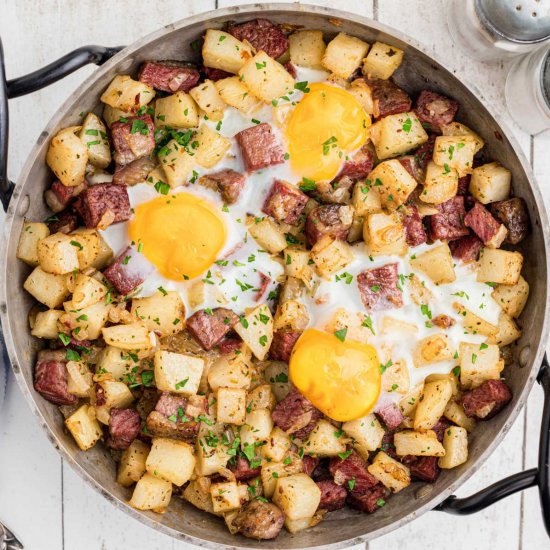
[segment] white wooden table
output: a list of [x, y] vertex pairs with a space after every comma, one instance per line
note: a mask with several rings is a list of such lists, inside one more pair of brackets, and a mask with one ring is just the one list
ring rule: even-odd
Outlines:
[[[6, 401], [0, 415], [0, 518], [18, 534], [28, 550], [121, 550], [125, 549], [174, 550], [195, 547], [174, 541], [143, 526], [106, 502], [65, 465], [38, 427], [14, 381], [10, 377]], [[0, 34], [3, 40], [9, 77], [17, 76], [40, 67], [70, 50], [85, 44], [117, 45], [126, 44], [164, 25], [192, 14], [245, 1], [215, 0], [170, 0], [143, 2], [131, 0], [0, 0]], [[314, 3], [343, 9], [374, 18], [416, 38], [467, 80], [474, 82], [509, 123], [531, 162], [549, 204], [550, 132], [533, 138], [514, 126], [506, 112], [503, 89], [509, 63], [478, 64], [462, 54], [451, 42], [446, 25], [446, 0], [318, 0]], [[429, 513], [413, 523], [368, 545], [369, 550], [387, 548], [437, 550], [462, 549], [536, 550], [550, 547], [542, 526], [536, 488], [500, 502], [482, 513], [463, 519], [436, 512]], [[95, 68], [88, 67], [40, 92], [11, 102], [9, 176], [16, 178], [29, 151], [48, 119], [71, 92]], [[505, 476], [536, 465], [539, 423], [542, 406], [541, 392], [536, 386], [525, 410], [487, 464], [460, 490], [460, 496], [470, 494]]]

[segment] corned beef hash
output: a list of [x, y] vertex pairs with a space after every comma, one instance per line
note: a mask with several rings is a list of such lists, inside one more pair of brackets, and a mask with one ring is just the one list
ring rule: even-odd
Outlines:
[[230, 532], [261, 540], [275, 538], [284, 526], [292, 533], [308, 528], [345, 505], [370, 514], [386, 504], [391, 495], [416, 482], [433, 483], [443, 470], [456, 467], [468, 460], [468, 434], [504, 407], [513, 396], [501, 373], [521, 332], [516, 322], [528, 298], [529, 284], [521, 275], [523, 256], [512, 248], [529, 234], [529, 220], [524, 200], [511, 196], [511, 173], [504, 165], [484, 157], [482, 137], [456, 120], [458, 102], [435, 91], [424, 90], [414, 98], [392, 80], [403, 59], [403, 50], [380, 42], [370, 44], [342, 32], [328, 41], [319, 30], [293, 30], [260, 19], [204, 33], [201, 66], [173, 60], [146, 60], [135, 75], [116, 75], [101, 97], [102, 109], [82, 115], [82, 124], [62, 129], [51, 141], [46, 160], [56, 178], [44, 195], [53, 216], [23, 224], [17, 256], [33, 268], [23, 286], [38, 302], [28, 315], [32, 334], [48, 345], [38, 353], [33, 387], [61, 409], [66, 427], [84, 452], [102, 440], [118, 463], [117, 482], [127, 487], [130, 506], [163, 513], [174, 496], [224, 520]]

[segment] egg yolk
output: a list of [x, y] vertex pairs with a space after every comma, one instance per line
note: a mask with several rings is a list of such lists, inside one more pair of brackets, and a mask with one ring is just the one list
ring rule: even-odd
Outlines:
[[129, 235], [131, 240], [138, 244], [142, 253], [159, 271], [164, 277], [177, 281], [197, 277], [210, 267], [225, 244], [226, 238], [226, 226], [212, 205], [203, 199], [188, 193], [179, 194], [160, 197], [139, 205], [135, 209], [135, 214], [129, 224]]
[[374, 346], [350, 340], [340, 341], [335, 335], [308, 328], [295, 344], [290, 360], [289, 367], [290, 378], [299, 391], [312, 402], [312, 404], [333, 420], [340, 421], [347, 421], [359, 418], [369, 413], [378, 400], [381, 384], [380, 363]]
[[332, 180], [337, 174], [347, 154], [362, 146], [367, 141], [370, 118], [355, 97], [343, 89], [323, 83], [314, 83], [309, 86], [310, 90], [298, 104], [289, 117], [286, 133], [292, 169], [300, 176], [315, 180]]

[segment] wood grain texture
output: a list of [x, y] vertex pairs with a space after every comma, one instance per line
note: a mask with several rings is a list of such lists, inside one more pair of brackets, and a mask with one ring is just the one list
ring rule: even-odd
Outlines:
[[[61, 460], [38, 426], [11, 377], [0, 433], [0, 517], [20, 535], [28, 550], [142, 550], [175, 550], [192, 547], [150, 530], [113, 507], [87, 486]], [[0, 0], [0, 28], [10, 77], [31, 71], [75, 48], [88, 43], [107, 45], [127, 44], [147, 33], [190, 14], [237, 3], [226, 0], [169, 0], [147, 3], [124, 0]], [[396, 532], [371, 543], [370, 550], [387, 548], [436, 550], [536, 549], [549, 547], [541, 522], [537, 491], [531, 490], [521, 495], [516, 495], [475, 516], [459, 518], [433, 512]], [[410, 35], [426, 45], [440, 59], [454, 67], [459, 75], [476, 85], [497, 110], [506, 116], [503, 89], [509, 63], [478, 63], [468, 58], [451, 43], [446, 24], [446, 0], [441, 0], [318, 0], [314, 3], [374, 17]], [[47, 89], [11, 102], [10, 155], [9, 177], [16, 178], [30, 149], [47, 121], [76, 86], [95, 69], [88, 67]], [[542, 403], [540, 390], [535, 388], [523, 413], [486, 465], [461, 488], [459, 496], [470, 494], [507, 475], [535, 465]], [[532, 163], [539, 181], [546, 184], [550, 170], [550, 135], [542, 135], [532, 139], [506, 118]], [[545, 199], [550, 205], [550, 189], [545, 188]]]

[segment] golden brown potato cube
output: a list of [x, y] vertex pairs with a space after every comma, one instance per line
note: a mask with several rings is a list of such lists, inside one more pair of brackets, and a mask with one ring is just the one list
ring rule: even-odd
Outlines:
[[418, 325], [404, 321], [400, 319], [395, 318], [389, 315], [387, 315], [382, 318], [380, 332], [383, 334], [395, 334], [401, 332], [414, 334], [418, 333]]
[[473, 170], [469, 186], [469, 190], [476, 199], [483, 204], [491, 203], [509, 198], [511, 186], [511, 172], [497, 162], [492, 162], [478, 167]]
[[396, 47], [377, 41], [372, 46], [367, 56], [364, 60], [362, 70], [363, 74], [370, 78], [381, 79], [386, 80], [390, 78], [394, 72], [400, 65], [403, 59], [404, 52]]
[[195, 155], [198, 164], [205, 168], [212, 168], [225, 157], [231, 146], [231, 141], [227, 138], [222, 136], [214, 130], [204, 123], [200, 128], [197, 135], [197, 140], [198, 144]]
[[426, 274], [436, 285], [450, 283], [455, 281], [456, 277], [454, 269], [452, 256], [448, 244], [444, 243], [423, 253], [411, 258], [410, 263], [412, 269], [418, 270]]
[[284, 265], [285, 273], [287, 276], [299, 279], [310, 289], [313, 276], [313, 270], [309, 263], [310, 258], [309, 251], [303, 249], [287, 247], [284, 251]]
[[183, 330], [185, 317], [185, 307], [179, 293], [175, 291], [167, 291], [161, 292], [159, 291], [148, 297], [133, 298], [132, 301], [131, 311], [132, 315], [139, 319], [144, 323], [148, 330], [154, 330], [164, 336], [177, 333]]
[[178, 486], [182, 485], [190, 479], [195, 466], [195, 458], [192, 446], [185, 442], [166, 438], [152, 438], [152, 446], [146, 461], [146, 468], [149, 473], [155, 476], [170, 482]]
[[235, 481], [225, 481], [227, 482], [212, 483], [210, 489], [214, 513], [226, 512], [240, 508], [240, 495], [238, 486]]
[[283, 462], [265, 462], [261, 468], [261, 478], [263, 490], [263, 494], [268, 498], [272, 497], [279, 479], [285, 477], [295, 474], [301, 473], [303, 470], [303, 465], [301, 459], [295, 453], [287, 453]]
[[164, 513], [171, 499], [172, 491], [172, 483], [157, 477], [149, 473], [145, 473], [137, 483], [129, 503], [132, 507], [142, 511], [151, 510], [158, 513]]
[[106, 304], [106, 301], [100, 301], [93, 305], [88, 307], [75, 310], [71, 301], [63, 304], [70, 321], [69, 322], [70, 326], [76, 326], [73, 331], [73, 335], [77, 340], [96, 339], [101, 336], [101, 332], [107, 321], [109, 312], [112, 306], [111, 304]]
[[455, 355], [455, 350], [447, 334], [441, 333], [431, 335], [419, 341], [414, 353], [414, 363], [417, 368], [434, 363], [451, 359]]
[[513, 318], [510, 317], [504, 310], [499, 317], [496, 334], [495, 334], [487, 339], [487, 343], [498, 345], [500, 347], [506, 346], [520, 338], [522, 333]]
[[81, 450], [85, 451], [93, 447], [102, 436], [103, 433], [99, 424], [95, 417], [91, 413], [89, 404], [84, 404], [65, 420], [65, 425], [75, 440]]
[[516, 285], [519, 279], [523, 263], [523, 257], [520, 252], [485, 248], [487, 249], [483, 249], [478, 263], [477, 282], [488, 282], [509, 285]]
[[466, 429], [458, 426], [451, 426], [445, 430], [443, 441], [443, 446], [445, 449], [445, 455], [439, 459], [438, 464], [440, 468], [447, 469], [453, 468], [466, 462], [468, 458], [468, 439]]
[[273, 421], [271, 417], [271, 411], [268, 409], [256, 409], [246, 413], [245, 423], [241, 428], [240, 434], [241, 444], [243, 448], [247, 445], [253, 445], [263, 441], [267, 441], [273, 429]]
[[75, 132], [80, 131], [81, 126], [76, 126], [63, 129], [56, 134], [52, 139], [49, 146], [46, 157], [46, 161], [48, 165], [62, 184], [68, 187], [78, 186], [84, 182], [85, 171], [88, 160], [88, 151], [86, 146], [78, 137]]
[[38, 252], [38, 242], [43, 239], [49, 236], [50, 232], [48, 227], [45, 223], [35, 222], [25, 222], [22, 227], [17, 250], [17, 258], [32, 266], [36, 267], [39, 263]]
[[411, 481], [409, 468], [391, 457], [381, 450], [375, 457], [372, 464], [368, 466], [368, 472], [389, 489], [396, 493], [410, 485]]
[[136, 350], [134, 349], [145, 350], [153, 348], [151, 336], [144, 324], [135, 322], [131, 324], [110, 326], [102, 329], [103, 338], [107, 344], [126, 350]]
[[455, 401], [451, 400], [447, 404], [444, 413], [445, 418], [446, 418], [455, 424], [465, 429], [469, 432], [473, 431], [476, 425], [476, 421], [472, 418], [468, 417], [465, 412], [463, 406]]
[[[200, 476], [206, 476], [215, 474], [225, 467], [230, 457], [227, 453], [228, 448], [219, 442], [224, 438], [223, 433], [224, 427], [221, 425], [217, 425], [209, 428], [208, 433], [203, 436], [198, 438], [195, 447], [196, 458], [195, 473]], [[218, 441], [215, 446], [211, 446], [207, 443], [215, 444], [212, 440], [212, 434]]]
[[214, 82], [208, 79], [189, 91], [189, 94], [195, 101], [202, 111], [207, 115], [210, 120], [217, 121], [221, 120], [224, 115], [225, 103], [219, 94]]
[[399, 401], [399, 407], [404, 417], [409, 418], [413, 418], [415, 414], [417, 406], [422, 394], [424, 383], [420, 383], [413, 388], [410, 392]]
[[334, 334], [336, 332], [345, 329], [346, 331], [346, 336], [348, 339], [364, 343], [368, 343], [372, 333], [368, 326], [368, 322], [365, 322], [365, 316], [358, 312], [351, 312], [344, 308], [338, 308], [332, 315], [324, 328], [325, 332]]
[[161, 127], [182, 128], [196, 128], [199, 124], [199, 110], [192, 96], [182, 91], [180, 91], [162, 98], [158, 98], [155, 102], [155, 111], [154, 118], [155, 126]]
[[87, 363], [80, 361], [68, 361], [66, 366], [68, 375], [68, 392], [78, 397], [85, 398], [89, 397], [90, 391], [92, 387], [93, 377], [91, 372], [88, 367]]
[[395, 159], [380, 162], [376, 167], [369, 175], [368, 178], [373, 186], [378, 190], [382, 204], [387, 210], [392, 211], [398, 209], [407, 199], [417, 185], [416, 181], [403, 166], [399, 160]]
[[[95, 269], [101, 271], [110, 264], [114, 256], [113, 251], [100, 234], [99, 236], [99, 253], [91, 265]], [[81, 252], [79, 249], [79, 266], [81, 259]], [[75, 235], [75, 233], [72, 234]]]
[[295, 300], [288, 300], [279, 305], [275, 314], [274, 327], [275, 331], [283, 329], [294, 330], [304, 330], [309, 323], [309, 315], [307, 307], [303, 304]]
[[290, 449], [291, 443], [289, 435], [278, 427], [274, 427], [265, 445], [261, 446], [261, 454], [266, 460], [274, 462], [282, 462], [285, 456]]
[[[100, 254], [104, 253], [103, 248], [105, 243], [97, 230], [91, 229], [79, 229], [70, 234], [70, 236], [72, 241], [77, 250], [79, 269], [83, 270], [91, 266], [95, 266], [99, 260]], [[112, 255], [112, 251], [109, 247], [109, 250]]]
[[249, 114], [260, 108], [261, 104], [258, 100], [249, 90], [245, 84], [241, 81], [239, 77], [235, 76], [222, 79], [215, 82], [215, 86], [222, 100], [228, 105], [234, 107], [245, 114]]
[[311, 250], [311, 258], [315, 265], [320, 275], [327, 278], [334, 273], [343, 269], [353, 260], [353, 254], [349, 245], [345, 242], [327, 235], [323, 235], [313, 246]]
[[404, 226], [398, 214], [394, 212], [390, 213], [379, 212], [367, 215], [363, 227], [363, 237], [372, 255], [391, 255], [393, 254], [402, 255], [406, 254], [408, 247]]
[[285, 528], [290, 532], [288, 533], [294, 534], [303, 530], [313, 527], [319, 523], [323, 520], [325, 514], [325, 510], [318, 510], [313, 517], [309, 518], [302, 518], [297, 520], [285, 519]]
[[382, 207], [381, 199], [379, 191], [377, 187], [373, 187], [372, 181], [368, 180], [366, 182], [362, 181], [358, 181], [354, 187], [352, 197], [352, 204], [355, 209], [354, 218], [361, 217], [362, 220], [369, 214], [381, 211]]
[[321, 491], [314, 481], [308, 476], [302, 473], [298, 473], [285, 477], [279, 478], [276, 485], [273, 497], [273, 502], [284, 512], [286, 517], [292, 520], [312, 517], [316, 511], [320, 501]]
[[49, 310], [37, 312], [31, 332], [33, 336], [40, 338], [57, 339], [59, 331], [57, 325], [60, 317], [64, 315], [64, 311], [53, 309], [47, 309]]
[[374, 114], [374, 106], [371, 87], [367, 84], [363, 78], [358, 78], [352, 81], [347, 91], [353, 95], [359, 102], [367, 114], [372, 115]]
[[83, 123], [82, 128], [79, 133], [79, 137], [86, 146], [88, 153], [88, 161], [93, 165], [100, 168], [107, 168], [111, 162], [111, 153], [110, 146], [107, 135], [106, 126], [98, 116], [93, 113], [88, 113]]
[[442, 416], [448, 402], [451, 398], [453, 389], [449, 379], [430, 382], [425, 384], [420, 398], [417, 405], [414, 420], [414, 429], [419, 431], [432, 429], [437, 423], [440, 417]]
[[208, 370], [208, 383], [213, 391], [217, 391], [221, 387], [228, 387], [249, 389], [251, 382], [251, 370], [250, 365], [243, 353], [237, 355], [223, 356], [214, 361]]
[[105, 299], [107, 292], [107, 287], [97, 280], [90, 276], [78, 273], [75, 281], [72, 299], [71, 300], [75, 310], [91, 306], [104, 299]]
[[249, 45], [238, 40], [228, 33], [215, 29], [208, 29], [206, 32], [202, 49], [202, 56], [204, 65], [213, 68], [236, 74], [246, 61], [253, 56], [253, 51]]
[[407, 283], [412, 301], [419, 306], [426, 305], [430, 304], [433, 299], [433, 295], [431, 291], [425, 286], [424, 282], [415, 274], [411, 274]]
[[322, 60], [325, 53], [326, 47], [323, 37], [322, 31], [316, 30], [299, 30], [290, 35], [289, 40], [290, 61], [296, 66], [317, 69], [322, 69]]
[[346, 79], [350, 77], [359, 67], [369, 48], [369, 44], [355, 37], [340, 32], [336, 37], [329, 42], [321, 61], [323, 67], [339, 77]]
[[254, 309], [244, 316], [242, 316], [240, 321], [233, 328], [250, 349], [257, 359], [262, 360], [266, 357], [273, 339], [273, 320], [272, 315], [267, 305], [263, 304]]
[[189, 154], [186, 148], [179, 145], [174, 138], [166, 144], [159, 152], [159, 159], [167, 182], [171, 188], [187, 184], [188, 179], [191, 172], [196, 163], [195, 157]]
[[250, 92], [256, 97], [266, 103], [270, 103], [287, 94], [294, 89], [295, 80], [282, 65], [269, 56], [265, 52], [261, 51], [244, 63], [240, 69], [238, 74]]
[[120, 109], [114, 108], [107, 104], [105, 104], [103, 110], [103, 119], [109, 128], [113, 122], [118, 122], [121, 118], [125, 119], [133, 115], [133, 113], [129, 111], [124, 111]]
[[36, 267], [26, 280], [23, 286], [25, 290], [31, 294], [37, 300], [52, 309], [59, 307], [70, 294], [67, 284], [67, 280], [65, 275], [58, 275], [47, 273], [40, 267]]
[[426, 169], [426, 173], [424, 187], [420, 197], [423, 202], [431, 204], [440, 204], [449, 200], [456, 195], [458, 187], [458, 172], [447, 164], [440, 166], [431, 160]]
[[342, 430], [355, 441], [355, 447], [362, 456], [368, 455], [369, 451], [373, 451], [380, 448], [385, 431], [384, 429], [374, 414], [369, 414], [361, 418], [343, 423]]
[[118, 467], [117, 474], [117, 483], [126, 487], [130, 486], [134, 483], [139, 481], [146, 472], [146, 461], [149, 451], [149, 446], [136, 438], [122, 454]]
[[379, 160], [383, 160], [401, 155], [417, 148], [428, 140], [428, 135], [424, 129], [420, 121], [414, 112], [405, 112], [384, 117], [370, 127], [370, 135], [376, 151]]
[[134, 397], [127, 385], [123, 382], [110, 380], [104, 380], [98, 383], [103, 391], [105, 399], [105, 406], [107, 410], [114, 408], [126, 408], [134, 401]]
[[200, 476], [190, 482], [186, 487], [182, 494], [183, 498], [197, 508], [209, 513], [214, 514], [212, 499], [210, 494], [211, 480], [207, 477]]
[[56, 233], [45, 238], [39, 241], [37, 249], [40, 266], [45, 272], [57, 275], [61, 275], [73, 272], [79, 268], [78, 261], [77, 248], [69, 235], [61, 233]]
[[158, 389], [162, 391], [168, 391], [185, 395], [191, 395], [197, 393], [205, 363], [204, 359], [188, 355], [171, 352], [163, 350], [158, 350], [154, 356], [154, 362], [155, 382]]
[[476, 148], [476, 142], [473, 137], [465, 136], [438, 136], [435, 141], [434, 147], [433, 160], [438, 166], [447, 166], [456, 170], [460, 178], [472, 172], [473, 159]]
[[346, 441], [332, 423], [322, 419], [318, 423], [309, 435], [304, 443], [304, 452], [316, 456], [335, 456], [346, 451]]
[[129, 371], [132, 360], [126, 353], [125, 351], [111, 346], [105, 346], [99, 354], [97, 360], [96, 373], [94, 377], [94, 380], [99, 382], [112, 379], [120, 382]]
[[472, 130], [466, 126], [458, 122], [454, 121], [441, 127], [441, 131], [443, 136], [465, 136], [473, 139], [475, 143], [475, 148], [474, 153], [479, 152], [484, 146], [484, 142], [482, 138], [476, 133]]
[[477, 344], [462, 342], [459, 345], [460, 367], [460, 381], [463, 388], [468, 389], [476, 388], [487, 380], [496, 380], [500, 379], [500, 374], [504, 367], [504, 360], [500, 359], [500, 353], [497, 345], [489, 344]]
[[286, 248], [288, 244], [284, 234], [276, 223], [268, 217], [257, 223], [253, 223], [249, 227], [249, 231], [252, 236], [262, 248], [272, 254], [277, 254]]
[[518, 318], [521, 314], [527, 301], [529, 294], [529, 285], [525, 279], [520, 274], [520, 276], [516, 284], [510, 285], [499, 285], [493, 290], [492, 295], [493, 298], [507, 314], [513, 318]]
[[[447, 374], [433, 373], [427, 376], [424, 381], [426, 383], [442, 380], [449, 380], [452, 385], [452, 397], [457, 399], [460, 395], [461, 391], [460, 389], [458, 375], [459, 377], [459, 369], [455, 367]], [[457, 354], [455, 354], [453, 358], [457, 358]]]
[[139, 81], [134, 80], [128, 75], [116, 75], [100, 98], [100, 100], [113, 108], [126, 112], [135, 113], [143, 106], [147, 105], [155, 96], [155, 90], [149, 86]]
[[420, 432], [412, 430], [405, 430], [395, 434], [394, 437], [395, 450], [397, 455], [404, 456], [408, 455], [419, 456], [435, 456], [440, 457], [445, 456], [445, 450], [442, 444], [438, 441], [436, 433], [432, 430], [428, 430], [424, 432]]
[[465, 330], [473, 334], [480, 334], [489, 337], [495, 336], [498, 331], [498, 327], [484, 320], [466, 308], [461, 303], [455, 302], [453, 307], [461, 317], [461, 322]]
[[244, 424], [246, 413], [246, 390], [235, 388], [222, 388], [217, 389], [217, 421], [224, 423], [236, 425], [240, 425]]
[[402, 394], [406, 394], [410, 388], [410, 381], [409, 370], [405, 361], [403, 360], [398, 360], [386, 367], [382, 375], [382, 391], [399, 393]]

